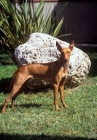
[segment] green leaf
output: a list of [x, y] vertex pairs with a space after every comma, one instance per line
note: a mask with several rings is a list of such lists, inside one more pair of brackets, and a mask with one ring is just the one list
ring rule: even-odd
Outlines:
[[8, 5], [8, 1], [6, 0], [1, 0], [0, 3], [1, 7], [2, 6], [6, 12], [10, 13], [9, 6]]
[[39, 15], [41, 10], [43, 10], [44, 7], [43, 2], [44, 4], [44, 0], [41, 0], [41, 1], [35, 12], [36, 17]]
[[0, 26], [2, 26], [4, 21], [2, 19], [0, 22]]
[[73, 34], [71, 33], [67, 33], [69, 34], [65, 34], [58, 36], [58, 38], [63, 37], [69, 36]]
[[55, 38], [58, 34], [63, 23], [64, 19], [63, 17], [55, 29], [54, 33], [53, 34], [53, 35]]
[[61, 10], [57, 11], [57, 13], [55, 17], [54, 18], [55, 21], [56, 19], [66, 6], [67, 6], [68, 2], [67, 2], [59, 9]]

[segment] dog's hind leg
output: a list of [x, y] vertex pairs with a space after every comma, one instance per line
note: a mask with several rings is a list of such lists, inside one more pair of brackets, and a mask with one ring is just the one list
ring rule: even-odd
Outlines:
[[21, 74], [22, 73], [17, 73], [17, 74], [14, 79], [14, 82], [13, 87], [10, 93], [6, 99], [2, 109], [2, 113], [5, 113], [5, 110], [7, 105], [12, 98], [15, 97], [18, 92], [22, 86], [25, 81], [26, 81], [26, 77]]
[[18, 91], [17, 86], [13, 86], [13, 87], [10, 93], [6, 99], [2, 109], [2, 113], [5, 113], [6, 106], [7, 106], [10, 101], [10, 100]]
[[14, 104], [15, 100], [20, 93], [25, 90], [27, 90], [27, 82], [29, 78], [27, 78], [27, 79], [23, 84], [20, 89], [12, 98], [12, 102], [11, 107], [14, 108], [15, 107]]
[[14, 108], [15, 106], [14, 107], [14, 102], [16, 98], [20, 93], [21, 92], [17, 92], [12, 98], [12, 102], [11, 107]]

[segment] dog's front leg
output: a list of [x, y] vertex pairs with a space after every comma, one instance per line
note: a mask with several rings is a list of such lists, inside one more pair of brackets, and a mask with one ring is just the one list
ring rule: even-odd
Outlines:
[[54, 88], [54, 101], [55, 109], [59, 111], [60, 109], [58, 105], [58, 85], [57, 84], [53, 84]]
[[64, 85], [66, 81], [66, 80], [65, 76], [61, 81], [59, 86], [60, 94], [61, 101], [63, 105], [63, 107], [68, 108], [68, 107], [64, 101]]

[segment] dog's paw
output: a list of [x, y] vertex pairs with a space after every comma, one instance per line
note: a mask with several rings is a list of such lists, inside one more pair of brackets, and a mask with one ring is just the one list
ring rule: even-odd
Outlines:
[[60, 111], [60, 108], [58, 107], [55, 108], [56, 111]]

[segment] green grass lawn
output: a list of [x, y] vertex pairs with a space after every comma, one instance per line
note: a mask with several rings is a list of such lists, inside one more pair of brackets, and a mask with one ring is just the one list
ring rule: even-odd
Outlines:
[[[93, 53], [88, 52], [89, 55], [93, 64], [90, 72], [85, 81], [79, 86], [75, 88], [71, 89], [66, 89], [65, 91], [66, 95], [65, 99], [66, 103], [69, 107], [70, 108], [64, 109], [62, 106], [59, 99], [59, 105], [61, 109], [61, 111], [55, 111], [55, 109], [53, 103], [53, 91], [52, 89], [38, 90], [37, 92], [29, 91], [28, 93], [24, 93], [24, 92], [18, 96], [15, 102], [16, 108], [12, 109], [9, 104], [6, 110], [6, 114], [4, 114], [0, 113], [0, 139], [3, 140], [66, 140], [72, 140], [76, 139], [80, 140], [91, 139], [97, 140], [97, 65], [97, 56], [96, 52], [91, 52]], [[16, 68], [16, 66], [14, 65], [5, 65], [4, 60], [2, 60], [0, 67], [0, 108], [1, 108], [3, 104], [5, 99], [8, 95], [8, 93], [6, 93], [5, 88], [9, 85], [11, 78], [12, 75]]]

